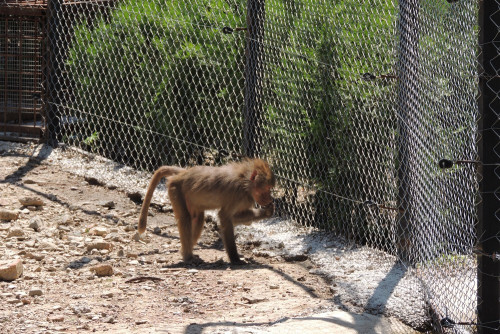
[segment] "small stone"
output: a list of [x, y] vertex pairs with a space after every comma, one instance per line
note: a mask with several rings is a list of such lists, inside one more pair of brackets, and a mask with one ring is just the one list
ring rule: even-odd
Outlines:
[[274, 284], [270, 284], [272, 285], [269, 285], [269, 289], [279, 289], [279, 286]]
[[59, 247], [55, 244], [53, 242], [49, 241], [51, 239], [45, 239], [41, 241], [40, 240], [38, 248], [44, 250], [52, 250], [50, 251], [58, 250]]
[[27, 292], [21, 291], [16, 291], [15, 294], [17, 299], [19, 299], [29, 296], [25, 293]]
[[162, 232], [160, 227], [156, 227], [153, 229], [153, 233], [157, 235], [161, 235]]
[[135, 231], [135, 226], [131, 224], [127, 225], [126, 225], [124, 229], [126, 233], [127, 232]]
[[21, 276], [23, 272], [23, 265], [21, 259], [17, 259], [13, 260], [1, 260], [0, 263], [0, 280], [9, 281], [15, 280]]
[[113, 316], [109, 316], [109, 317], [104, 318], [101, 320], [105, 323], [111, 323], [111, 324], [115, 322], [115, 318]]
[[85, 298], [85, 295], [81, 294], [74, 294], [70, 296], [72, 299], [80, 299]]
[[18, 219], [19, 214], [17, 211], [2, 209], [0, 209], [0, 220], [12, 221]]
[[21, 204], [22, 205], [26, 207], [32, 206], [39, 207], [44, 205], [44, 203], [42, 199], [38, 197], [32, 196], [25, 196], [27, 197], [20, 198], [19, 201]]
[[110, 240], [116, 242], [124, 243], [124, 242], [123, 238], [117, 233], [113, 232], [107, 235], [106, 234], [105, 240]]
[[73, 218], [69, 215], [65, 215], [61, 217], [61, 221], [60, 221], [59, 225], [66, 225], [70, 223], [72, 219]]
[[8, 235], [7, 233], [7, 238], [16, 237], [20, 237], [24, 236], [24, 232], [21, 228], [17, 227], [15, 227], [10, 229]]
[[41, 228], [42, 223], [42, 219], [38, 216], [34, 216], [36, 217], [31, 218], [29, 222], [29, 227], [33, 229], [35, 232], [39, 232]]
[[90, 313], [91, 311], [91, 309], [86, 305], [72, 305], [71, 308], [74, 314], [78, 315]]
[[90, 330], [90, 327], [88, 323], [85, 323], [81, 325], [76, 327], [76, 329], [81, 330]]
[[44, 260], [45, 256], [44, 254], [37, 254], [29, 252], [26, 252], [25, 257], [27, 258], [34, 259], [38, 261]]
[[97, 265], [90, 268], [90, 271], [94, 272], [96, 276], [102, 277], [105, 276], [112, 276], [113, 274], [113, 268], [111, 265], [107, 264], [99, 264], [101, 265]]
[[115, 208], [116, 205], [114, 201], [104, 201], [106, 202], [101, 202], [100, 205], [109, 209], [111, 209]]
[[31, 248], [35, 247], [36, 243], [36, 240], [29, 240], [25, 242], [25, 244], [27, 247], [31, 247]]
[[103, 227], [95, 227], [95, 228], [91, 230], [91, 233], [98, 236], [106, 236], [108, 233], [107, 229]]
[[247, 302], [249, 304], [254, 304], [262, 302], [267, 301], [267, 298], [261, 298], [259, 297], [255, 298], [251, 298], [243, 296], [242, 299], [243, 300]]
[[114, 296], [114, 292], [112, 291], [106, 291], [100, 296], [103, 298], [112, 298]]
[[62, 315], [52, 315], [47, 318], [48, 321], [57, 322], [63, 322], [64, 320], [64, 316]]
[[193, 273], [198, 273], [198, 270], [196, 269], [190, 269], [186, 272], [190, 273], [195, 274]]
[[28, 295], [31, 296], [41, 296], [43, 293], [41, 289], [39, 288], [33, 288], [29, 291]]
[[145, 320], [138, 320], [136, 321], [135, 322], [136, 325], [146, 324], [148, 322]]
[[87, 250], [90, 251], [94, 249], [101, 250], [105, 249], [107, 250], [111, 250], [112, 248], [112, 244], [108, 242], [102, 241], [96, 241], [87, 245]]
[[68, 226], [64, 225], [60, 224], [62, 225], [58, 225], [57, 229], [61, 231], [68, 232], [72, 231], [70, 230], [72, 229]]

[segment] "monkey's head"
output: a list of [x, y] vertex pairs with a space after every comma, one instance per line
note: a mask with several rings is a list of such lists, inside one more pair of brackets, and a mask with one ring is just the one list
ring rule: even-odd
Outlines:
[[255, 159], [254, 162], [253, 171], [250, 177], [251, 185], [251, 194], [254, 200], [260, 205], [264, 207], [270, 205], [273, 201], [271, 194], [271, 190], [275, 185], [275, 177], [267, 162], [259, 159]]

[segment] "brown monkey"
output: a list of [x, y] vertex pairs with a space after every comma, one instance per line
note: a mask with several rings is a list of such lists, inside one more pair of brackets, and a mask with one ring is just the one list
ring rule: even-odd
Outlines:
[[[247, 159], [241, 162], [218, 167], [198, 166], [187, 169], [177, 167], [165, 166], [161, 167], [154, 173], [147, 190], [139, 218], [138, 231], [141, 234], [145, 232], [146, 227], [148, 210], [154, 190], [162, 178], [170, 176], [167, 181], [168, 193], [177, 222], [181, 243], [181, 254], [185, 262], [190, 262], [193, 258], [193, 248], [200, 236], [203, 228], [205, 210], [220, 209], [219, 214], [222, 238], [231, 263], [241, 263], [236, 247], [234, 235], [234, 226], [242, 224], [248, 225], [257, 220], [271, 217], [274, 211], [273, 199], [271, 195], [271, 188], [275, 186], [275, 177], [266, 161], [259, 159]], [[264, 207], [259, 209], [253, 208], [255, 202]]]

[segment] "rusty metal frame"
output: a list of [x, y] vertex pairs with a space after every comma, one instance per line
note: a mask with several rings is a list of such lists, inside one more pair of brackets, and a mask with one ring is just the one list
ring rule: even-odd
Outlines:
[[0, 4], [0, 139], [15, 141], [37, 141], [44, 138], [46, 133], [46, 114], [44, 100], [44, 84], [46, 64], [45, 54], [46, 50], [46, 1], [34, 1], [12, 2], [7, 1]]

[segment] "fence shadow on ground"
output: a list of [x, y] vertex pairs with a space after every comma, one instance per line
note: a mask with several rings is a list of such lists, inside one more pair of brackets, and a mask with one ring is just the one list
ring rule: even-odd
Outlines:
[[[184, 333], [187, 334], [200, 334], [209, 328], [214, 329], [220, 327], [241, 328], [270, 327], [280, 324], [289, 320], [294, 321], [293, 327], [300, 328], [300, 323], [304, 322], [303, 327], [308, 328], [310, 323], [314, 322], [314, 329], [321, 333], [326, 333], [331, 330], [335, 330], [334, 333], [346, 330], [357, 332], [360, 330], [364, 333], [380, 333], [384, 326], [388, 326], [381, 317], [380, 310], [385, 311], [385, 306], [393, 292], [395, 288], [407, 273], [407, 269], [402, 263], [395, 263], [387, 274], [385, 279], [381, 281], [364, 307], [365, 314], [359, 313], [345, 312], [346, 320], [334, 315], [328, 316], [324, 314], [319, 314], [316, 316], [292, 318], [285, 317], [276, 321], [268, 322], [259, 322], [249, 323], [225, 321], [217, 322], [209, 322], [201, 324], [191, 324], [186, 327]], [[264, 264], [252, 263], [250, 265], [268, 269], [280, 275], [285, 279], [302, 288], [313, 297], [319, 297], [307, 287], [296, 281], [291, 277]], [[417, 333], [407, 326], [389, 322], [392, 331], [395, 327], [398, 332], [405, 333]], [[344, 310], [348, 310], [349, 306], [345, 305], [337, 298], [331, 299], [332, 305]], [[248, 269], [248, 266], [232, 267], [232, 269]], [[218, 267], [224, 271], [228, 265], [222, 265]], [[204, 269], [214, 269], [211, 263]], [[197, 268], [202, 270], [203, 266]], [[346, 319], [352, 319], [348, 322]], [[297, 328], [296, 332], [300, 332]]]

